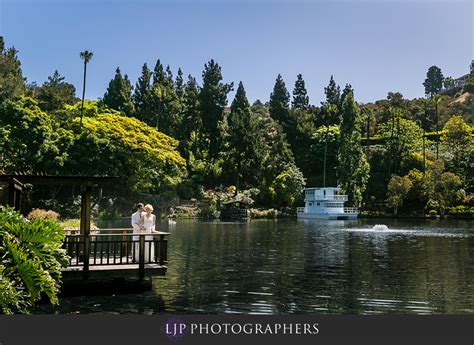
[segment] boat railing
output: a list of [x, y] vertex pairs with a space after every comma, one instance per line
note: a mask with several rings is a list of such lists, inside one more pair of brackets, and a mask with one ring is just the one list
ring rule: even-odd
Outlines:
[[315, 201], [319, 200], [330, 201], [341, 201], [343, 202], [348, 201], [348, 196], [346, 195], [315, 195], [312, 196], [308, 198], [308, 197], [304, 200], [310, 200]]
[[358, 208], [354, 207], [345, 207], [344, 209], [344, 213], [358, 213]]

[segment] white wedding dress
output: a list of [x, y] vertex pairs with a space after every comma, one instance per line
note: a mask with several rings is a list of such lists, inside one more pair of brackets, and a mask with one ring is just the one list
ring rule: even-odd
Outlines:
[[[143, 227], [145, 228], [134, 232], [134, 234], [151, 234], [155, 229], [154, 221], [155, 216], [151, 214], [149, 218], [146, 212], [141, 212], [141, 218], [143, 222]], [[153, 240], [153, 236], [149, 235], [145, 235], [145, 248], [144, 259], [145, 263], [154, 262], [155, 258], [154, 243], [148, 242]], [[139, 256], [140, 258], [139, 249], [139, 242], [140, 236], [133, 236], [133, 241], [136, 241], [134, 245], [134, 254], [133, 258], [135, 263], [139, 263]]]
[[[145, 237], [145, 263], [152, 262], [156, 261], [155, 260], [155, 256], [154, 243], [152, 242], [146, 242], [149, 241], [153, 241], [153, 238], [154, 239], [152, 235], [148, 235], [146, 236]], [[155, 217], [152, 213], [149, 217], [145, 212], [143, 216], [144, 221], [145, 233], [148, 234], [152, 234], [153, 231], [155, 231]]]

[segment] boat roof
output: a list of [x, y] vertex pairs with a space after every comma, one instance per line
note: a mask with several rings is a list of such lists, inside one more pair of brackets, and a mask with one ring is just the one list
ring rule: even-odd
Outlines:
[[338, 190], [341, 188], [337, 187], [308, 187], [310, 188], [305, 188], [305, 190]]

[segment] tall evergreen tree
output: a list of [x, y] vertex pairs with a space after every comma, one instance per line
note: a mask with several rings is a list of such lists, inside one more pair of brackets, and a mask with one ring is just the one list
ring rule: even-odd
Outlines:
[[151, 85], [152, 73], [148, 67], [146, 63], [142, 67], [142, 72], [136, 84], [132, 98], [135, 110], [135, 115], [139, 120], [144, 121], [150, 124], [149, 120], [149, 113], [151, 109]]
[[348, 93], [352, 92], [353, 94], [353, 89], [351, 85], [347, 83], [341, 94], [340, 98], [340, 102], [338, 106], [339, 109], [342, 109], [342, 106], [346, 97]]
[[202, 120], [200, 114], [199, 100], [200, 90], [195, 78], [190, 75], [184, 89], [182, 119], [178, 137], [176, 138], [180, 139], [180, 146], [183, 157], [188, 161], [191, 152], [195, 158], [201, 158], [199, 154], [200, 149], [199, 134], [202, 133]]
[[164, 70], [160, 60], [158, 59], [155, 66], [153, 74], [153, 80], [150, 93], [151, 111], [151, 116], [154, 120], [154, 125], [156, 129], [171, 136], [175, 136], [179, 125], [180, 111], [180, 105], [178, 101], [174, 87], [173, 77], [170, 66], [167, 66], [166, 71]]
[[205, 64], [203, 73], [202, 74], [203, 83], [200, 94], [200, 103], [204, 134], [208, 137], [209, 143], [209, 154], [211, 158], [216, 158], [221, 149], [222, 141], [222, 134], [220, 130], [220, 126], [224, 118], [224, 108], [227, 104], [227, 94], [233, 89], [233, 83], [229, 84], [223, 83], [221, 68], [212, 58], [208, 63]]
[[292, 107], [294, 109], [308, 110], [309, 108], [309, 98], [307, 94], [307, 91], [305, 87], [305, 83], [302, 77], [302, 74], [297, 74], [297, 78], [293, 92], [293, 96]]
[[328, 112], [323, 109], [329, 109], [327, 105], [335, 105], [341, 111], [341, 95], [340, 88], [335, 82], [331, 74], [330, 80], [328, 86], [324, 88], [324, 91], [326, 96], [326, 100], [322, 104], [323, 108], [320, 114], [322, 124], [327, 126], [332, 125], [336, 125], [340, 123], [340, 111], [334, 112]]
[[348, 194], [350, 202], [355, 205], [360, 205], [367, 183], [369, 176], [370, 167], [367, 161], [361, 145], [361, 130], [362, 118], [356, 102], [354, 100], [353, 93], [349, 92], [346, 96], [342, 108], [342, 119], [340, 127], [340, 145], [338, 159], [339, 162], [338, 173], [339, 182], [342, 189]]
[[124, 115], [131, 116], [134, 111], [134, 107], [132, 101], [132, 87], [127, 75], [123, 77], [119, 67], [117, 67], [114, 78], [110, 81], [106, 92], [103, 98], [103, 103], [108, 107], [116, 110], [120, 112]]
[[56, 70], [53, 75], [48, 77], [48, 79], [42, 86], [37, 88], [36, 93], [37, 93], [36, 98], [38, 99], [40, 108], [43, 110], [48, 112], [61, 109], [63, 108], [65, 104], [73, 105], [76, 101], [75, 93], [76, 89], [75, 89], [74, 85], [68, 83], [64, 81], [65, 78], [59, 74], [60, 73]]
[[428, 95], [432, 96], [437, 93], [442, 89], [444, 78], [442, 72], [440, 68], [436, 66], [432, 66], [428, 69], [426, 78], [423, 84], [425, 88], [425, 94]]
[[170, 66], [168, 64], [166, 68], [165, 80], [167, 84], [167, 86], [173, 86], [174, 84], [173, 74]]
[[0, 103], [7, 99], [14, 99], [22, 96], [25, 91], [25, 84], [26, 78], [23, 77], [21, 67], [21, 63], [17, 56], [18, 51], [13, 47], [6, 49], [3, 36], [0, 36]]
[[324, 88], [325, 96], [326, 94], [326, 99], [325, 103], [329, 104], [333, 104], [339, 107], [340, 105], [340, 88], [336, 83], [334, 80], [333, 75], [331, 75], [330, 80], [328, 86]]
[[290, 95], [282, 78], [282, 75], [278, 74], [273, 90], [270, 96], [269, 107], [270, 116], [277, 121], [282, 125], [290, 123], [289, 105], [290, 99]]
[[177, 75], [174, 83], [175, 91], [178, 97], [181, 98], [183, 97], [185, 89], [185, 86], [183, 78], [183, 73], [181, 69], [182, 68], [178, 68]]
[[234, 170], [230, 175], [235, 176], [236, 189], [239, 190], [241, 184], [246, 184], [246, 187], [254, 186], [258, 183], [255, 179], [262, 158], [259, 147], [261, 145], [257, 121], [256, 117], [252, 114], [245, 90], [242, 82], [240, 82], [234, 99], [231, 105], [231, 110], [228, 119], [229, 143], [229, 147], [231, 155], [231, 161], [225, 166]]
[[153, 85], [159, 84], [163, 85], [165, 82], [166, 78], [165, 71], [161, 62], [158, 58], [154, 68], [153, 75], [153, 82], [152, 80]]

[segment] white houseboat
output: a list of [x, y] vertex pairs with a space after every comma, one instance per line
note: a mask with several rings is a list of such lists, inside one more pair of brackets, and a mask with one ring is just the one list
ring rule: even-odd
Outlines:
[[345, 220], [356, 219], [358, 215], [358, 208], [350, 208], [344, 207], [344, 204], [348, 199], [347, 195], [340, 194], [339, 188], [333, 187], [327, 187], [323, 188], [305, 188], [305, 207], [297, 207], [297, 214], [298, 218], [307, 219], [324, 219]]

